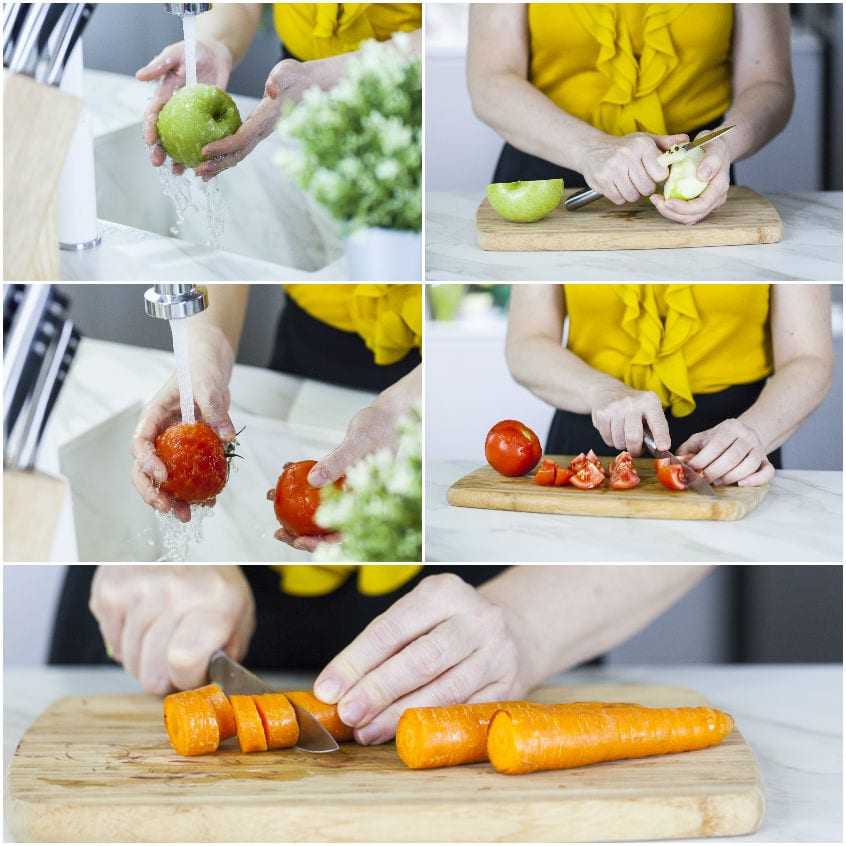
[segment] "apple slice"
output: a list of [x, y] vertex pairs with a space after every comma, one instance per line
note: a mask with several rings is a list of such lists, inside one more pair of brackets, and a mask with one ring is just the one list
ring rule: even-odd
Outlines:
[[201, 152], [205, 145], [233, 134], [241, 126], [241, 119], [236, 104], [230, 95], [216, 86], [201, 83], [184, 87], [176, 91], [160, 112], [157, 123], [157, 130], [162, 146], [176, 163], [193, 168], [206, 159]]
[[563, 195], [564, 183], [562, 178], [543, 180], [519, 181], [504, 183], [494, 183], [486, 185], [486, 194], [492, 208], [507, 220], [515, 222], [534, 222], [542, 219], [560, 204]]
[[665, 164], [670, 164], [670, 173], [664, 184], [663, 194], [666, 199], [675, 198], [683, 200], [691, 200], [699, 196], [705, 189], [710, 182], [698, 179], [696, 174], [698, 166], [705, 156], [705, 151], [703, 147], [696, 147], [685, 151], [680, 158], [675, 158], [670, 162], [664, 160]]

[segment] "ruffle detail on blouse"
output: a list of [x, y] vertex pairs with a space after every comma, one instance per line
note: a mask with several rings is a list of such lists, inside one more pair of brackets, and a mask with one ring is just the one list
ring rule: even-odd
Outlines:
[[318, 596], [328, 594], [338, 589], [353, 573], [357, 573], [357, 588], [361, 594], [372, 596], [393, 592], [415, 576], [422, 569], [422, 565], [269, 565], [280, 575], [280, 589], [286, 594], [300, 596]]
[[643, 33], [643, 50], [639, 59], [635, 54], [626, 18], [615, 4], [574, 4], [573, 11], [579, 21], [601, 46], [596, 68], [608, 79], [609, 88], [594, 110], [593, 122], [596, 127], [612, 135], [619, 136], [641, 131], [657, 134], [667, 134], [663, 108], [656, 90], [679, 63], [669, 31], [669, 24], [685, 10], [688, 4], [671, 3], [667, 4], [649, 4], [644, 12]]
[[356, 286], [350, 307], [350, 314], [354, 328], [374, 355], [375, 363], [381, 365], [391, 364], [402, 359], [411, 349], [422, 346], [422, 287], [418, 284], [361, 284]]
[[329, 57], [356, 49], [362, 41], [373, 37], [374, 33], [366, 14], [369, 4], [316, 3], [314, 7], [316, 11], [316, 17], [313, 32], [315, 54], [320, 58]]

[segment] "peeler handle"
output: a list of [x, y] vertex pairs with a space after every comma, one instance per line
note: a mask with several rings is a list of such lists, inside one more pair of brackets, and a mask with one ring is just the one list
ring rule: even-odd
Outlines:
[[567, 210], [575, 210], [596, 200], [604, 196], [594, 189], [587, 188], [572, 195], [565, 200], [564, 205]]

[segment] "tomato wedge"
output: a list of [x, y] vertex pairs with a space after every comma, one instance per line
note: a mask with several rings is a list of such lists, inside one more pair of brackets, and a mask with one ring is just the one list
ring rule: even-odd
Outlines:
[[672, 490], [683, 490], [687, 489], [687, 484], [684, 475], [684, 471], [681, 465], [674, 463], [670, 463], [670, 459], [662, 458], [664, 459], [655, 459], [654, 464], [656, 469], [658, 481], [664, 486]]
[[591, 449], [585, 457], [587, 461], [591, 463], [600, 470], [604, 473], [604, 469], [602, 464], [592, 449]]
[[557, 486], [565, 486], [574, 474], [570, 468], [565, 468], [557, 465], [555, 472], [554, 485]]
[[[585, 460], [583, 465], [580, 469], [576, 470], [569, 480], [570, 484], [580, 489], [591, 489], [601, 485], [605, 478], [604, 472], [591, 461]], [[572, 463], [569, 469], [573, 469]]]
[[621, 490], [635, 487], [640, 483], [640, 478], [636, 470], [632, 457], [627, 451], [623, 451], [615, 458], [611, 462], [609, 466], [609, 484], [612, 488]]
[[556, 471], [560, 468], [553, 460], [545, 459], [537, 471], [534, 478], [535, 483], [544, 486], [552, 486], [555, 482]]

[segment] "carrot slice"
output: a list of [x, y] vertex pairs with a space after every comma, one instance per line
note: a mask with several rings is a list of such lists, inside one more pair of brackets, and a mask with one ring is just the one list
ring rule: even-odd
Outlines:
[[209, 684], [194, 691], [204, 697], [214, 709], [218, 724], [221, 742], [236, 735], [235, 721], [231, 705], [222, 689], [216, 684]]
[[268, 747], [261, 718], [253, 698], [248, 695], [236, 695], [230, 696], [230, 701], [234, 715], [238, 740], [242, 752], [266, 751]]
[[353, 740], [353, 728], [343, 723], [338, 715], [337, 705], [329, 703], [325, 703], [315, 697], [311, 691], [286, 691], [285, 695], [293, 702], [300, 706], [315, 718], [331, 735], [338, 742]]
[[711, 708], [650, 708], [634, 705], [610, 708], [577, 709], [566, 711], [545, 708], [500, 710], [491, 718], [487, 746], [488, 755], [497, 772], [517, 774], [543, 770], [571, 768], [607, 761], [697, 750], [720, 743], [733, 727], [732, 716]]
[[214, 708], [202, 695], [195, 691], [185, 691], [167, 696], [164, 701], [164, 723], [171, 743], [178, 754], [186, 756], [203, 755], [217, 750], [220, 738], [218, 723]]
[[411, 769], [423, 769], [458, 765], [486, 760], [488, 724], [496, 711], [538, 708], [572, 709], [576, 708], [619, 707], [615, 704], [603, 703], [568, 703], [544, 706], [522, 700], [516, 701], [463, 704], [405, 709], [399, 720], [396, 733], [396, 747], [401, 760]]
[[255, 705], [262, 723], [268, 749], [285, 748], [295, 745], [299, 737], [299, 727], [293, 707], [285, 695], [281, 693], [269, 693], [251, 696]]

